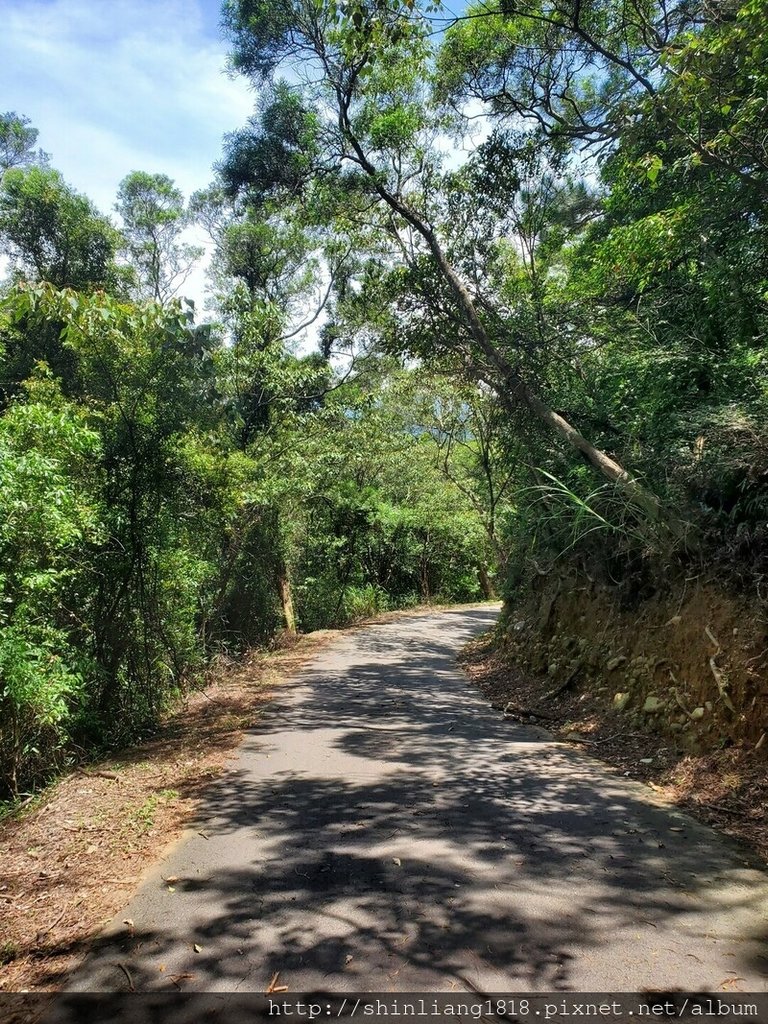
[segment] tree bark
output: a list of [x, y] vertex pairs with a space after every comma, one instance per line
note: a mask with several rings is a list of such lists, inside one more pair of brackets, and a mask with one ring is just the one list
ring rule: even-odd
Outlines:
[[485, 566], [480, 564], [478, 571], [479, 581], [483, 595], [486, 600], [491, 600], [496, 596]]
[[[355, 155], [354, 159], [370, 177], [375, 191], [386, 204], [409, 224], [426, 242], [441, 274], [463, 315], [473, 339], [498, 376], [491, 383], [505, 407], [510, 411], [524, 407], [540, 422], [555, 432], [584, 455], [593, 468], [622, 491], [630, 502], [644, 511], [653, 522], [664, 520], [660, 499], [646, 488], [620, 464], [603, 451], [590, 443], [572, 424], [553, 410], [529, 388], [519, 373], [495, 346], [479, 316], [470, 292], [447, 258], [431, 226], [409, 206], [402, 197], [389, 191], [352, 131], [344, 98], [340, 96], [340, 125]], [[677, 533], [682, 531], [675, 524], [667, 523]]]
[[297, 630], [295, 614], [290, 584], [285, 566], [281, 566], [278, 576], [278, 586], [282, 608], [284, 621], [286, 630], [290, 633], [295, 634]]

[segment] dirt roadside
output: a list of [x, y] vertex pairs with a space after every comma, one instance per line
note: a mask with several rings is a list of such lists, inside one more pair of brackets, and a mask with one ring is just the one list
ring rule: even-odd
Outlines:
[[143, 871], [181, 834], [203, 788], [226, 769], [245, 729], [255, 726], [275, 687], [305, 665], [336, 633], [324, 632], [301, 637], [273, 652], [252, 654], [240, 662], [221, 663], [213, 670], [213, 683], [204, 690], [192, 693], [182, 708], [171, 714], [151, 740], [60, 779], [41, 794], [27, 810], [0, 825], [0, 859], [3, 865], [0, 886], [3, 932], [0, 941], [0, 991], [54, 990], [86, 950], [89, 938], [114, 914], [136, 885]]
[[551, 700], [542, 700], [542, 694], [549, 688], [538, 674], [516, 667], [498, 646], [498, 638], [492, 633], [470, 643], [459, 658], [462, 667], [493, 707], [515, 721], [535, 723], [561, 739], [578, 746], [624, 775], [644, 782], [666, 801], [687, 810], [698, 819], [743, 843], [768, 861], [768, 774], [765, 758], [750, 748], [735, 746], [703, 754], [682, 752], [669, 737], [642, 729], [636, 729], [596, 691], [566, 687]]
[[184, 705], [171, 714], [150, 740], [65, 776], [48, 787], [25, 808], [0, 823], [0, 992], [55, 991], [85, 954], [93, 937], [127, 900], [146, 871], [187, 827], [205, 787], [227, 770], [246, 729], [258, 727], [259, 716], [272, 699], [275, 688], [286, 683], [339, 635], [368, 625], [433, 613], [435, 607], [421, 606], [413, 609], [388, 612], [337, 630], [325, 630], [284, 640], [272, 651], [254, 652], [239, 661], [222, 660], [209, 671], [210, 686], [190, 694]]

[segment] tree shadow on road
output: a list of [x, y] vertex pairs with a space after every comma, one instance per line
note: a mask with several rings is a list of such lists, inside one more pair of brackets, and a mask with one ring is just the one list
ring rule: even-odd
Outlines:
[[[167, 886], [156, 880], [160, 928], [104, 938], [78, 982], [78, 987], [149, 990], [177, 987], [263, 992], [276, 972], [289, 987], [298, 975], [329, 991], [472, 989], [483, 991], [570, 990], [584, 981], [584, 962], [591, 963], [595, 990], [622, 990], [621, 979], [644, 978], [649, 987], [682, 986], [716, 989], [732, 978], [765, 975], [753, 912], [766, 893], [766, 879], [746, 853], [683, 815], [653, 803], [649, 792], [536, 730], [510, 725], [454, 673], [457, 633], [471, 635], [489, 613], [463, 613], [464, 621], [443, 643], [423, 620], [410, 623], [410, 646], [394, 629], [361, 634], [356, 639], [356, 660], [348, 671], [331, 664], [306, 675], [247, 740], [238, 770], [212, 786], [201, 812], [193, 859], [204, 864], [206, 844], [222, 852], [223, 862]], [[264, 759], [289, 737], [296, 750], [316, 755], [307, 769], [304, 758], [267, 772]]]

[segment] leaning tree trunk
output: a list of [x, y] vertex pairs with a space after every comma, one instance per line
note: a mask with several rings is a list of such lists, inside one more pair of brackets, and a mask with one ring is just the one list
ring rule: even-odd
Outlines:
[[[432, 228], [400, 196], [389, 191], [352, 131], [343, 98], [340, 109], [340, 126], [354, 151], [356, 160], [370, 177], [374, 188], [383, 202], [407, 222], [426, 241], [443, 279], [448, 286], [462, 314], [474, 340], [498, 376], [494, 388], [505, 407], [512, 412], [524, 407], [538, 420], [582, 453], [595, 470], [618, 487], [633, 504], [641, 509], [654, 521], [663, 521], [662, 507], [659, 498], [606, 453], [592, 444], [567, 420], [553, 410], [531, 390], [519, 373], [495, 346], [478, 314], [471, 294], [447, 258]], [[680, 532], [677, 524], [667, 523], [674, 532]]]
[[605, 478], [618, 486], [629, 500], [644, 511], [653, 522], [662, 519], [661, 502], [655, 494], [646, 488], [621, 465], [605, 452], [593, 445], [570, 423], [535, 394], [492, 342], [479, 316], [468, 290], [446, 258], [433, 232], [427, 225], [423, 225], [422, 235], [428, 243], [442, 275], [464, 315], [473, 338], [498, 375], [494, 387], [501, 401], [511, 413], [523, 406], [543, 424], [551, 429], [584, 455], [591, 465]]

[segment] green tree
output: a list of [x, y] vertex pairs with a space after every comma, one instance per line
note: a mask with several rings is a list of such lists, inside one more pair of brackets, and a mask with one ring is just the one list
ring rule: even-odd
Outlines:
[[[438, 279], [461, 333], [455, 349], [476, 374], [486, 375], [511, 414], [523, 411], [579, 451], [597, 471], [621, 488], [654, 519], [660, 517], [659, 501], [613, 458], [595, 446], [539, 395], [530, 368], [507, 354], [524, 352], [524, 339], [498, 336], [470, 284], [451, 260], [442, 241], [440, 172], [435, 137], [443, 122], [428, 100], [432, 53], [425, 21], [407, 4], [339, 9], [335, 4], [244, 0], [227, 4], [224, 11], [234, 42], [233, 65], [260, 82], [277, 73], [282, 61], [303, 60], [319, 71], [308, 85], [290, 90], [302, 112], [303, 148], [295, 155], [307, 186], [319, 192], [336, 167], [337, 211], [348, 224], [355, 215], [369, 220], [372, 208], [380, 214], [380, 238], [389, 230], [401, 260], [412, 267], [427, 263]], [[278, 178], [249, 177], [242, 152], [285, 146], [285, 121], [273, 108], [258, 124], [248, 145], [242, 140], [224, 168], [234, 186], [263, 191], [282, 188]], [[288, 103], [284, 84], [280, 109]]]
[[[507, 555], [501, 536], [500, 524], [511, 510], [511, 496], [521, 476], [519, 461], [511, 454], [515, 447], [515, 439], [511, 435], [509, 419], [497, 399], [487, 387], [458, 383], [451, 376], [421, 371], [408, 374], [404, 382], [404, 400], [412, 405], [411, 417], [434, 443], [442, 473], [474, 511], [486, 534], [487, 561], [494, 571], [503, 568]], [[483, 585], [485, 596], [491, 596], [487, 564], [481, 567], [485, 578]]]
[[[120, 293], [125, 280], [114, 260], [120, 236], [107, 219], [101, 216], [90, 201], [66, 184], [58, 171], [37, 167], [17, 168], [7, 171], [0, 182], [0, 251], [9, 257], [13, 279], [34, 282], [48, 282], [56, 288], [70, 287], [87, 291], [102, 289]], [[18, 393], [38, 362], [44, 361], [60, 379], [66, 395], [75, 395], [80, 387], [73, 353], [62, 345], [61, 333], [63, 325], [37, 319], [34, 324], [18, 321], [0, 329], [0, 340], [6, 355], [0, 387], [0, 395], [5, 400]]]
[[39, 133], [31, 124], [29, 119], [12, 111], [0, 114], [0, 177], [11, 168], [31, 165], [46, 166], [49, 157], [41, 150], [34, 149]]
[[95, 466], [100, 454], [99, 436], [89, 425], [84, 411], [64, 399], [51, 375], [40, 367], [26, 386], [24, 395], [0, 419], [0, 780], [0, 790], [7, 788], [13, 796], [30, 777], [61, 764], [72, 721], [77, 712], [86, 680], [95, 668], [87, 652], [88, 637], [85, 625], [89, 588], [93, 583], [85, 550], [100, 539]]
[[202, 253], [202, 249], [182, 242], [181, 235], [191, 222], [185, 208], [183, 195], [168, 176], [136, 171], [128, 175], [120, 184], [115, 209], [121, 218], [129, 261], [137, 276], [137, 297], [166, 302], [176, 295]]
[[121, 721], [119, 711], [125, 711], [125, 729], [139, 728], [161, 709], [169, 693], [183, 685], [186, 671], [200, 659], [196, 628], [198, 590], [214, 570], [206, 561], [207, 538], [200, 547], [191, 536], [191, 520], [199, 514], [184, 482], [185, 437], [192, 428], [206, 429], [206, 339], [193, 329], [188, 316], [176, 304], [167, 310], [153, 303], [137, 308], [99, 292], [89, 295], [44, 285], [18, 289], [8, 300], [14, 317], [26, 326], [41, 320], [63, 326], [63, 343], [75, 360], [83, 403], [97, 424], [101, 441], [99, 509], [103, 538], [91, 555], [95, 586], [90, 596], [89, 643], [98, 671], [91, 683], [90, 705], [95, 730]]
[[84, 290], [116, 287], [120, 277], [113, 262], [120, 236], [107, 219], [101, 216], [90, 201], [66, 184], [59, 172], [37, 167], [7, 170], [0, 183], [0, 245], [11, 261], [11, 265], [17, 274], [29, 280], [46, 281], [58, 288], [68, 287]]
[[[460, 108], [470, 96], [485, 102], [494, 117], [527, 121], [549, 134], [595, 153], [605, 153], [648, 117], [659, 126], [658, 142], [671, 142], [684, 160], [704, 163], [738, 179], [763, 196], [768, 192], [765, 102], [765, 0], [670, 2], [666, 0], [554, 0], [545, 4], [538, 0], [504, 0], [496, 4], [469, 5], [466, 15], [448, 28], [439, 61], [439, 95]], [[659, 152], [648, 152], [651, 174], [658, 165]]]

